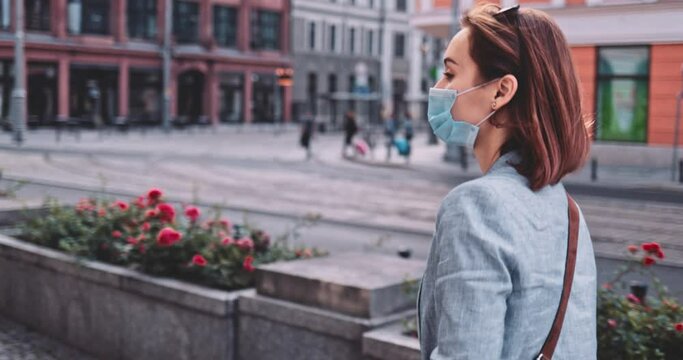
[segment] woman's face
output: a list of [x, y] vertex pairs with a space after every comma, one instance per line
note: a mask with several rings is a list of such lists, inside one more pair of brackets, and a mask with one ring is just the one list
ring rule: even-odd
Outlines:
[[[483, 83], [478, 67], [470, 55], [470, 33], [468, 28], [464, 28], [453, 37], [445, 51], [444, 60], [444, 73], [434, 87], [437, 88], [458, 90], [459, 93]], [[487, 85], [464, 94], [459, 94], [451, 111], [453, 118], [457, 120], [463, 120], [476, 125], [492, 111], [492, 104], [496, 95], [496, 82]]]

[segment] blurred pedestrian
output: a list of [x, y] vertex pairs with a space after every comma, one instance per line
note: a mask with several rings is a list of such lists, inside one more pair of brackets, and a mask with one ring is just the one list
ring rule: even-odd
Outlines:
[[353, 139], [358, 131], [358, 126], [356, 120], [355, 114], [352, 110], [348, 110], [344, 117], [344, 122], [343, 126], [344, 130], [344, 142], [342, 152], [342, 157], [346, 157], [348, 148], [351, 147], [352, 149], [352, 154], [356, 155], [353, 147]]
[[384, 117], [384, 132], [386, 140], [385, 144], [386, 146], [386, 161], [390, 161], [391, 157], [392, 147], [394, 146], [396, 134], [398, 130], [397, 122], [395, 117], [387, 110]]
[[306, 159], [309, 160], [313, 157], [311, 146], [311, 141], [313, 136], [315, 123], [315, 119], [310, 111], [306, 111], [303, 118], [301, 120], [301, 127], [300, 144], [306, 151]]

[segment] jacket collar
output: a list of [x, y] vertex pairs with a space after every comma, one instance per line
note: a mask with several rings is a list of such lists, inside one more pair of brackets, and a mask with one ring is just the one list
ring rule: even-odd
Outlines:
[[491, 167], [486, 174], [489, 174], [503, 168], [508, 167], [521, 162], [521, 156], [518, 151], [514, 150], [506, 153], [500, 156], [494, 163]]

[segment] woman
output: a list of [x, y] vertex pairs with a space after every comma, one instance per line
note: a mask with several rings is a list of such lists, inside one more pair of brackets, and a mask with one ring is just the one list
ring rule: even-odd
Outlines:
[[[450, 42], [445, 52], [443, 76], [430, 91], [428, 109], [430, 125], [441, 140], [470, 148], [477, 159], [484, 176], [457, 186], [443, 200], [437, 216], [436, 228], [425, 272], [418, 295], [418, 329], [423, 359], [536, 359], [549, 334], [560, 303], [568, 245], [568, 198], [560, 179], [581, 167], [588, 155], [590, 143], [588, 124], [582, 120], [579, 89], [566, 40], [557, 25], [543, 12], [515, 7], [502, 11], [494, 4], [471, 9], [462, 19], [462, 29]], [[573, 282], [560, 335], [553, 359], [596, 359], [596, 270], [590, 235], [579, 210], [578, 245]]]

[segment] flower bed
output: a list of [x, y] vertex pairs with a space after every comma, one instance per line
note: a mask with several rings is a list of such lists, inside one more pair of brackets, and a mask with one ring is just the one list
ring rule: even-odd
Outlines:
[[[597, 315], [598, 337], [598, 359], [622, 359], [626, 360], [645, 359], [683, 359], [683, 308], [668, 293], [667, 289], [652, 271], [651, 267], [656, 264], [657, 259], [663, 259], [665, 255], [660, 245], [655, 242], [641, 244], [641, 246], [628, 245], [630, 260], [616, 273], [614, 279], [602, 285], [598, 292], [598, 311]], [[656, 293], [655, 297], [646, 297], [647, 286], [643, 284], [630, 285], [631, 292], [625, 296], [617, 294], [616, 289], [628, 289], [624, 277], [632, 272], [651, 277]]]
[[[128, 267], [152, 275], [173, 277], [194, 283], [228, 290], [245, 288], [252, 285], [254, 268], [259, 264], [277, 261], [324, 255], [320, 250], [308, 248], [293, 248], [288, 245], [286, 237], [272, 243], [269, 233], [248, 224], [235, 224], [220, 215], [219, 210], [214, 210], [207, 219], [203, 219], [200, 209], [191, 205], [182, 206], [182, 214], [178, 214], [178, 208], [164, 201], [163, 191], [151, 188], [145, 196], [141, 196], [129, 203], [121, 200], [112, 201], [88, 198], [82, 200], [73, 208], [59, 207], [54, 200], [50, 202], [47, 216], [35, 218], [23, 224], [21, 239], [62, 251], [79, 257]], [[314, 215], [302, 220], [306, 226], [318, 221]]]

